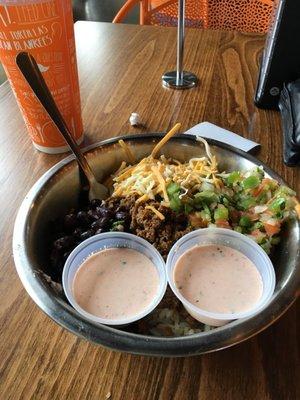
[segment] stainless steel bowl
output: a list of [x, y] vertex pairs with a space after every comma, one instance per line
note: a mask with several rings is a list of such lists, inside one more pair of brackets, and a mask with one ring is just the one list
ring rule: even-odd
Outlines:
[[[231, 346], [245, 340], [263, 330], [281, 316], [294, 301], [299, 285], [300, 265], [299, 242], [299, 223], [296, 219], [288, 222], [282, 234], [282, 240], [272, 257], [276, 272], [277, 283], [274, 295], [269, 306], [256, 316], [235, 321], [213, 330], [184, 337], [170, 338], [162, 338], [130, 333], [115, 328], [93, 324], [82, 317], [69, 305], [61, 291], [49, 278], [51, 273], [47, 247], [47, 226], [50, 221], [65, 213], [72, 207], [76, 206], [79, 192], [78, 168], [71, 155], [53, 167], [39, 179], [26, 196], [20, 208], [15, 224], [13, 240], [13, 250], [16, 267], [21, 280], [26, 290], [39, 307], [57, 323], [79, 336], [112, 349], [138, 354], [164, 356], [181, 356], [194, 355], [217, 350]], [[124, 154], [117, 142], [119, 137], [87, 147], [88, 158], [98, 178], [103, 179], [117, 169], [124, 158]], [[210, 140], [211, 147], [218, 159], [220, 168], [228, 171], [236, 169], [244, 170], [262, 163], [250, 155], [218, 142]], [[163, 154], [185, 161], [194, 156], [201, 156], [204, 152], [203, 145], [195, 140], [194, 136], [180, 135], [170, 140], [163, 148]], [[150, 154], [155, 142], [161, 138], [161, 134], [128, 136], [122, 137], [131, 147], [138, 160]], [[264, 166], [266, 173], [283, 184], [282, 179], [266, 166]]]

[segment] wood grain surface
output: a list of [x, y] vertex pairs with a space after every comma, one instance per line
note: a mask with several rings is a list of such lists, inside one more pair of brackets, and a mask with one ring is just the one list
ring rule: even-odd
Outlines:
[[[113, 352], [86, 342], [59, 327], [40, 311], [24, 290], [14, 268], [11, 246], [13, 223], [17, 210], [30, 187], [46, 170], [63, 157], [46, 155], [33, 149], [9, 85], [5, 83], [0, 88], [0, 208], [1, 212], [0, 315], [0, 400], [46, 399], [181, 400], [238, 400], [242, 399], [273, 400], [296, 400], [299, 396], [299, 362], [297, 330], [297, 309], [295, 305], [278, 321], [259, 335], [233, 348], [192, 358], [172, 359], [141, 357]], [[282, 134], [278, 112], [257, 109], [253, 104], [259, 61], [265, 38], [257, 35], [193, 30], [187, 32], [185, 59], [185, 69], [196, 73], [200, 79], [200, 86], [188, 91], [174, 91], [161, 88], [161, 75], [175, 66], [176, 31], [172, 28], [146, 27], [81, 22], [76, 24], [76, 37], [81, 88], [83, 117], [87, 144], [119, 134], [141, 131], [129, 125], [128, 120], [131, 112], [138, 112], [141, 116], [147, 132], [165, 131], [176, 122], [181, 121], [183, 131], [201, 121], [210, 121], [261, 143], [262, 147], [259, 157], [284, 178], [300, 194], [299, 170], [285, 167], [282, 161]]]

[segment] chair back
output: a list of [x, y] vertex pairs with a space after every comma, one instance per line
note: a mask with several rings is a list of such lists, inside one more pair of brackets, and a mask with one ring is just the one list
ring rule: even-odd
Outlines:
[[[267, 32], [271, 21], [274, 4], [274, 0], [186, 0], [185, 15], [186, 27], [217, 29], [247, 32], [263, 33]], [[124, 16], [136, 3], [140, 2], [140, 23], [154, 25], [173, 26], [177, 26], [178, 6], [178, 0], [128, 0], [119, 12], [113, 22], [120, 22]]]

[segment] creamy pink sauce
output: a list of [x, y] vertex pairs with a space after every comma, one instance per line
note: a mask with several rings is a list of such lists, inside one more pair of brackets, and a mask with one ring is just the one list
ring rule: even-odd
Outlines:
[[87, 258], [76, 272], [73, 283], [73, 294], [76, 301], [84, 310], [96, 316], [107, 319], [123, 319], [131, 317], [143, 311], [152, 301], [158, 291], [159, 283], [159, 276], [155, 266], [150, 259], [141, 253], [135, 250], [127, 248], [109, 248], [94, 254]]
[[174, 278], [176, 286], [183, 296], [186, 299], [195, 306], [207, 311], [221, 313], [235, 313], [250, 310], [257, 303], [261, 296], [263, 291], [263, 284], [262, 279], [258, 271], [253, 262], [240, 252], [227, 246], [217, 245], [206, 245], [202, 246], [195, 246], [183, 254], [178, 260], [174, 269]]

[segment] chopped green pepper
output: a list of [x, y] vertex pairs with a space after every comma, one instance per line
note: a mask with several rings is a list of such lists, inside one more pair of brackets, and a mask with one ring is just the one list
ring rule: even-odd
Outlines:
[[255, 198], [251, 197], [247, 197], [249, 198], [245, 198], [238, 202], [238, 207], [243, 210], [247, 210], [256, 204]]
[[260, 244], [260, 245], [267, 254], [268, 254], [270, 253], [271, 245], [269, 241], [264, 242], [266, 243]]
[[267, 195], [267, 194], [263, 192], [259, 194], [260, 195], [256, 197], [256, 200], [258, 204], [265, 204], [267, 201], [268, 200]]
[[181, 189], [181, 188], [177, 183], [173, 182], [171, 182], [167, 187], [167, 192], [169, 196], [171, 196], [176, 193], [178, 193]]
[[229, 214], [228, 210], [227, 208], [223, 206], [224, 207], [219, 206], [214, 212], [214, 219], [217, 220], [228, 220]]
[[242, 216], [239, 221], [239, 225], [242, 227], [248, 228], [252, 226], [252, 222], [248, 216]]
[[121, 221], [116, 221], [112, 223], [110, 230], [111, 231], [124, 231], [124, 221], [120, 220]]
[[285, 198], [281, 197], [280, 197], [278, 198], [277, 198], [268, 206], [269, 210], [274, 211], [272, 212], [277, 213], [279, 212], [285, 208], [285, 204], [286, 202]]
[[259, 222], [255, 222], [253, 226], [253, 230], [259, 229], [258, 230], [264, 229], [263, 228], [264, 226], [262, 222], [258, 221]]
[[284, 186], [280, 186], [277, 190], [275, 194], [278, 195], [282, 195], [282, 194], [290, 196], [296, 196], [296, 192], [289, 188], [290, 187]]
[[261, 245], [267, 242], [267, 238], [265, 234], [261, 232], [261, 234], [255, 238], [256, 242], [260, 245]]
[[204, 204], [203, 206], [204, 208], [200, 213], [201, 218], [206, 221], [211, 222], [211, 214], [210, 210], [208, 206]]
[[276, 213], [275, 216], [276, 218], [280, 220], [281, 219], [283, 219], [284, 215], [285, 214], [281, 211], [280, 211]]
[[189, 214], [193, 209], [193, 208], [190, 204], [186, 203], [184, 205], [184, 210], [185, 214]]
[[243, 231], [242, 227], [238, 226], [236, 226], [235, 228], [234, 226], [234, 231], [241, 233], [243, 232]]
[[231, 185], [240, 180], [240, 172], [238, 171], [235, 171], [231, 172], [227, 178], [227, 183]]
[[170, 197], [170, 208], [174, 211], [178, 212], [180, 211], [182, 207], [182, 203], [179, 197], [179, 193], [174, 193], [172, 197]]
[[264, 170], [262, 168], [258, 167], [256, 168], [252, 171], [253, 173], [253, 175], [256, 175], [261, 181], [264, 177]]
[[219, 196], [214, 192], [209, 190], [205, 190], [196, 194], [195, 196], [196, 204], [199, 200], [202, 202], [207, 203], [205, 204], [210, 204], [219, 200]]
[[125, 221], [123, 220], [118, 220], [120, 221], [116, 221], [112, 223], [111, 228], [114, 228], [118, 226], [119, 225], [124, 225]]
[[182, 208], [182, 203], [179, 197], [180, 192], [181, 188], [177, 183], [173, 182], [171, 182], [167, 187], [167, 192], [169, 197], [170, 203], [170, 208], [174, 211], [179, 212]]
[[256, 188], [260, 183], [260, 179], [255, 175], [251, 175], [242, 181], [242, 185], [245, 190], [250, 189]]
[[211, 214], [211, 212], [209, 207], [205, 204], [203, 204], [203, 208], [210, 216]]
[[225, 206], [229, 206], [230, 204], [230, 202], [228, 198], [227, 198], [224, 194], [221, 199], [221, 201]]

